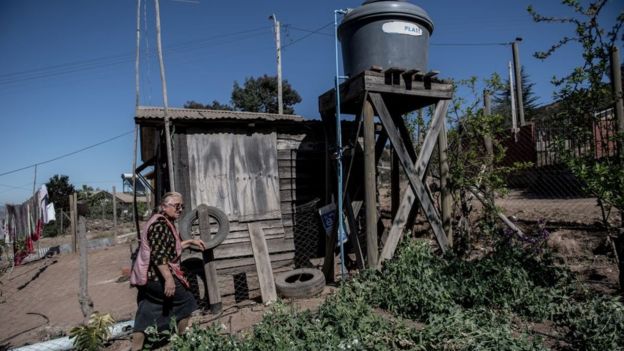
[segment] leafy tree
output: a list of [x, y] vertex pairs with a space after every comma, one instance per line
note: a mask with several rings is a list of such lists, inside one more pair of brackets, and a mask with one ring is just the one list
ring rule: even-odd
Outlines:
[[213, 100], [211, 104], [205, 104], [205, 105], [195, 101], [191, 100], [189, 101], [188, 101], [184, 104], [184, 108], [195, 109], [203, 109], [224, 110], [228, 110], [230, 111], [234, 109], [231, 106], [226, 104], [222, 104], [216, 100]]
[[[624, 211], [624, 171], [616, 158], [595, 159], [595, 144], [593, 140], [593, 125], [600, 117], [596, 115], [612, 105], [614, 98], [607, 82], [610, 74], [610, 49], [622, 44], [624, 37], [619, 34], [624, 23], [624, 11], [619, 13], [612, 28], [607, 32], [600, 26], [600, 14], [608, 0], [597, 0], [584, 7], [576, 0], [567, 0], [562, 2], [576, 12], [576, 17], [568, 18], [560, 18], [546, 17], [539, 14], [530, 6], [528, 10], [536, 22], [550, 22], [573, 24], [575, 28], [574, 36], [562, 38], [559, 42], [551, 46], [547, 51], [534, 53], [534, 57], [545, 60], [562, 47], [573, 42], [579, 43], [583, 49], [582, 58], [579, 65], [570, 73], [563, 77], [553, 77], [552, 83], [559, 89], [554, 96], [559, 102], [558, 111], [554, 117], [564, 133], [560, 137], [560, 152], [565, 156], [565, 161], [578, 178], [587, 183], [586, 191], [597, 197], [602, 207], [615, 207]], [[565, 145], [566, 140], [586, 145], [591, 149], [586, 153], [572, 153]], [[605, 217], [605, 224], [609, 225]]]
[[66, 175], [59, 175], [57, 174], [50, 178], [46, 185], [50, 201], [54, 203], [56, 209], [60, 209], [69, 210], [69, 203], [68, 196], [74, 193], [75, 189], [73, 185], [69, 182], [69, 177]]
[[96, 190], [92, 187], [85, 184], [83, 184], [81, 188], [77, 190], [77, 196], [79, 200], [87, 200], [95, 191]]
[[[277, 78], [264, 75], [257, 78], [247, 77], [242, 87], [235, 80], [231, 98], [232, 105], [235, 109], [244, 111], [253, 112], [278, 113], [277, 82]], [[285, 114], [293, 114], [294, 110], [293, 106], [302, 101], [300, 96], [285, 79], [282, 83], [282, 91], [283, 109]]]
[[[470, 92], [470, 96], [466, 98], [455, 96], [449, 110], [449, 121], [450, 129], [448, 134], [449, 187], [455, 199], [454, 203], [459, 207], [455, 209], [454, 218], [459, 219], [455, 227], [454, 250], [461, 255], [469, 251], [472, 243], [472, 227], [471, 220], [473, 209], [471, 198], [475, 192], [483, 193], [488, 204], [484, 209], [484, 218], [479, 221], [480, 231], [484, 234], [494, 234], [499, 232], [497, 213], [498, 209], [494, 206], [493, 193], [506, 193], [506, 178], [509, 173], [526, 167], [526, 164], [514, 164], [511, 168], [502, 164], [506, 150], [500, 137], [504, 130], [504, 118], [501, 114], [495, 113], [486, 114], [482, 106], [481, 96], [477, 91], [477, 77], [458, 82], [456, 86], [462, 86]], [[487, 91], [496, 91], [502, 89], [500, 75], [494, 74], [485, 83]], [[484, 146], [485, 140], [489, 140], [492, 147], [491, 154]]]
[[[612, 48], [621, 47], [624, 37], [621, 33], [624, 22], [624, 11], [614, 14], [615, 20], [613, 25], [608, 31], [600, 25], [605, 15], [601, 14], [609, 0], [593, 0], [585, 7], [577, 0], [564, 0], [563, 4], [569, 7], [575, 13], [574, 17], [562, 18], [548, 17], [538, 14], [531, 6], [527, 9], [536, 22], [572, 24], [575, 30], [571, 36], [566, 36], [545, 51], [534, 53], [535, 57], [544, 60], [563, 47], [571, 43], [579, 43], [583, 51], [578, 65], [568, 74], [562, 77], [553, 77], [552, 83], [559, 89], [554, 96], [559, 102], [559, 107], [554, 119], [562, 131], [557, 140], [557, 149], [570, 169], [585, 185], [585, 190], [597, 199], [602, 210], [603, 224], [606, 228], [610, 227], [609, 217], [612, 208], [617, 208], [624, 217], [624, 167], [618, 157], [596, 157], [596, 144], [593, 137], [594, 125], [602, 123], [598, 113], [613, 105], [615, 98], [608, 84], [610, 72], [610, 56]], [[624, 254], [624, 230], [616, 240], [617, 250]], [[624, 290], [624, 260], [620, 259], [620, 285]], [[574, 152], [574, 147], [567, 146], [576, 143], [578, 151], [588, 147], [587, 152]], [[612, 141], [623, 141], [624, 135], [613, 135]], [[624, 150], [619, 150], [620, 155], [624, 154]]]
[[[534, 83], [530, 82], [528, 75], [522, 65], [521, 70], [521, 78], [522, 90], [523, 104], [525, 115], [525, 119], [528, 121], [533, 120], [537, 107], [537, 102], [538, 98], [533, 91]], [[496, 93], [493, 97], [493, 112], [505, 116], [511, 116], [511, 99], [509, 79], [507, 79], [498, 89]]]

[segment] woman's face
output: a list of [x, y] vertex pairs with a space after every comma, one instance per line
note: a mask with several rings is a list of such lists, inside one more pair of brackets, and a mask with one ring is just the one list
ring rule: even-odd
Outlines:
[[184, 209], [184, 205], [182, 199], [178, 197], [169, 197], [161, 206], [163, 213], [169, 217], [173, 219], [178, 219], [183, 211]]

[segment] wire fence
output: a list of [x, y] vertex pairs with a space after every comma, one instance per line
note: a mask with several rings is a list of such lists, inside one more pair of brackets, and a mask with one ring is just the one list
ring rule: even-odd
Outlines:
[[[562, 255], [575, 272], [589, 278], [589, 282], [617, 289], [617, 269], [614, 264], [615, 256], [607, 240], [610, 233], [606, 223], [614, 227], [620, 226], [621, 216], [615, 209], [601, 204], [587, 189], [587, 185], [560, 159], [559, 150], [572, 150], [575, 155], [602, 159], [617, 156], [612, 138], [613, 122], [609, 112], [595, 118], [583, 142], [564, 137], [573, 135], [570, 130], [557, 125], [535, 122], [521, 128], [515, 135], [509, 132], [503, 143], [507, 150], [504, 162], [528, 161], [530, 166], [509, 174], [505, 180], [508, 191], [495, 194], [494, 199], [497, 209], [527, 234], [535, 236], [547, 233], [543, 243]], [[34, 251], [21, 266], [12, 266], [13, 257], [7, 245], [2, 256], [0, 280], [0, 315], [7, 316], [0, 331], [0, 350], [17, 345], [65, 336], [69, 328], [83, 322], [78, 303], [77, 255], [71, 255], [72, 241], [67, 214], [57, 210], [56, 221], [40, 241]], [[92, 248], [88, 255], [90, 290], [96, 309], [111, 313], [119, 321], [132, 319], [136, 310], [136, 290], [130, 289], [127, 281], [130, 264], [130, 253], [136, 233], [133, 217], [120, 208], [115, 229], [112, 212], [97, 206], [87, 216], [87, 232]], [[288, 242], [283, 251], [270, 252], [274, 276], [299, 267], [322, 267], [327, 236], [319, 211], [325, 204], [315, 200], [293, 207], [292, 216], [284, 215], [279, 226], [267, 225], [264, 230], [266, 240]], [[260, 292], [257, 269], [253, 255], [241, 255], [236, 266], [229, 267], [222, 262], [218, 266], [217, 279], [223, 310], [260, 303]], [[390, 157], [383, 157], [377, 168], [378, 184], [378, 214], [384, 226], [378, 229], [380, 250], [384, 242], [384, 232], [391, 224]], [[452, 224], [454, 235], [465, 225], [471, 226], [476, 236], [483, 232], [479, 230], [486, 221], [484, 206], [476, 197], [468, 194], [471, 215], [467, 224], [459, 221], [457, 205]], [[190, 282], [201, 309], [207, 312], [212, 307], [207, 297], [208, 283], [205, 279], [204, 262], [189, 271]], [[366, 253], [365, 210], [362, 206], [354, 223], [361, 250]], [[433, 238], [426, 219], [419, 213], [409, 231], [412, 235]], [[434, 157], [426, 183], [438, 202], [438, 166]], [[248, 239], [235, 222], [227, 239], [231, 245]], [[353, 268], [354, 252], [352, 243], [346, 243], [348, 268]], [[410, 185], [402, 174], [400, 194]], [[479, 243], [472, 250], [488, 249]], [[37, 350], [55, 349], [42, 344]], [[58, 301], [76, 301], [70, 305]], [[500, 233], [505, 228], [499, 220]]]

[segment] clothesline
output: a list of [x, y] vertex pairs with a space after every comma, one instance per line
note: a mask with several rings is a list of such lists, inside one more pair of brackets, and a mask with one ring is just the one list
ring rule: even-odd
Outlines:
[[18, 205], [14, 204], [6, 204], [6, 217], [3, 221], [2, 226], [2, 232], [6, 245], [12, 245], [14, 255], [13, 256], [15, 265], [19, 265], [25, 257], [34, 252], [34, 242], [37, 242], [41, 237], [44, 225], [56, 220], [54, 205], [49, 199], [48, 191], [46, 186], [42, 185], [40, 189], [30, 198], [23, 203]]

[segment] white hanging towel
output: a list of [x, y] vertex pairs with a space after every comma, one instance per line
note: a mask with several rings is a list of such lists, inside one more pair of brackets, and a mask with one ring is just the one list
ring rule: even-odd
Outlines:
[[45, 224], [47, 224], [52, 221], [54, 221], [56, 220], [54, 204], [53, 203], [49, 203], [46, 207], [46, 210], [47, 216]]
[[47, 188], [45, 184], [43, 184], [39, 190], [38, 193], [38, 205], [40, 214], [40, 218], [41, 218], [44, 224], [46, 224], [50, 221], [48, 218], [47, 203], [49, 198]]

